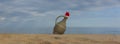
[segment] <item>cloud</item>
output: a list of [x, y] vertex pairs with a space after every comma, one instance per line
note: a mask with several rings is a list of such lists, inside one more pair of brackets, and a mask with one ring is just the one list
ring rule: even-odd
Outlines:
[[119, 5], [119, 3], [120, 5], [119, 0], [78, 0], [74, 1], [70, 0], [71, 1], [66, 0], [54, 1], [55, 0], [50, 1], [46, 0], [33, 0], [35, 1], [31, 0], [16, 0], [12, 1], [3, 1], [7, 3], [0, 3], [1, 6], [3, 10], [9, 14], [10, 13], [12, 13], [16, 11], [21, 12], [22, 12], [33, 15], [34, 16], [41, 16], [39, 15], [44, 16], [46, 16], [41, 14], [51, 11], [55, 11], [55, 12], [59, 10], [60, 11], [64, 11], [68, 10], [77, 11], [75, 10], [79, 11], [78, 10], [82, 11], [86, 10], [84, 11], [91, 10], [101, 10], [107, 8], [116, 7], [114, 6], [120, 7]]
[[0, 22], [4, 21], [6, 18], [1, 16], [0, 17]]

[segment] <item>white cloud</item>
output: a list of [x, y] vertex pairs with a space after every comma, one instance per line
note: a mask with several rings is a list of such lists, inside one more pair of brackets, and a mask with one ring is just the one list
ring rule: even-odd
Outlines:
[[0, 22], [4, 21], [6, 18], [1, 16], [0, 17]]
[[[51, 2], [44, 0], [33, 0], [35, 1], [29, 0], [14, 0], [16, 1], [12, 1], [8, 3], [0, 3], [0, 7], [1, 5], [0, 9], [2, 7], [3, 10], [6, 10], [4, 11], [8, 13], [8, 14], [16, 12], [15, 11], [27, 13], [32, 15], [33, 16], [46, 16], [43, 14], [50, 11], [51, 12], [52, 10], [52, 13], [57, 13], [55, 12], [58, 10], [62, 11], [61, 10], [63, 11], [68, 9], [68, 11], [70, 7], [70, 9], [74, 9], [72, 10], [73, 12], [75, 8], [76, 9], [80, 10], [79, 9], [82, 11], [83, 10], [102, 10], [106, 8], [114, 7], [118, 6], [116, 7], [120, 7], [119, 4], [120, 4], [119, 1], [115, 0], [116, 1], [110, 0], [96, 0], [98, 1], [94, 0], [90, 0], [95, 2], [91, 2], [84, 0], [78, 0], [74, 1], [70, 0], [71, 1], [65, 0], [56, 1], [59, 3], [54, 3], [54, 1], [52, 2], [51, 0]], [[43, 13], [41, 11], [47, 11]], [[60, 4], [63, 3], [63, 5]], [[108, 5], [106, 5], [107, 2]], [[56, 7], [58, 9], [56, 10]]]

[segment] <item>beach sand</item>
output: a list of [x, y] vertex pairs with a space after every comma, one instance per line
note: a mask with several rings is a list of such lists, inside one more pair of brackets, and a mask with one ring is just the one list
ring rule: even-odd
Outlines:
[[46, 34], [0, 34], [0, 44], [120, 44], [120, 35], [116, 35], [102, 34], [68, 34], [60, 35]]

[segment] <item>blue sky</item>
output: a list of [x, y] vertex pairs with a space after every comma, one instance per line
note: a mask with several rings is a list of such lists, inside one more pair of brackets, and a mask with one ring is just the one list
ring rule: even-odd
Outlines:
[[60, 15], [64, 15], [65, 12], [68, 11], [72, 14], [71, 15], [67, 22], [67, 26], [70, 27], [120, 27], [120, 0], [0, 0], [0, 28], [3, 29], [22, 29], [20, 28], [29, 29], [27, 28], [35, 29], [43, 27], [53, 27], [54, 25], [55, 18]]

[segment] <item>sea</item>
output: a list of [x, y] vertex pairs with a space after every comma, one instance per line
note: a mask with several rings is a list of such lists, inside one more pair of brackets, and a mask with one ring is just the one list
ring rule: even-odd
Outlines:
[[[108, 27], [110, 28], [106, 27], [108, 28], [105, 27], [101, 28], [87, 27], [69, 27], [67, 28], [66, 29], [65, 34], [120, 34], [120, 28], [114, 28]], [[44, 27], [40, 28], [37, 28], [33, 29], [35, 28], [31, 29], [22, 28], [20, 29], [0, 29], [0, 34], [52, 34], [53, 30], [54, 29], [50, 27], [46, 28], [42, 28]]]

